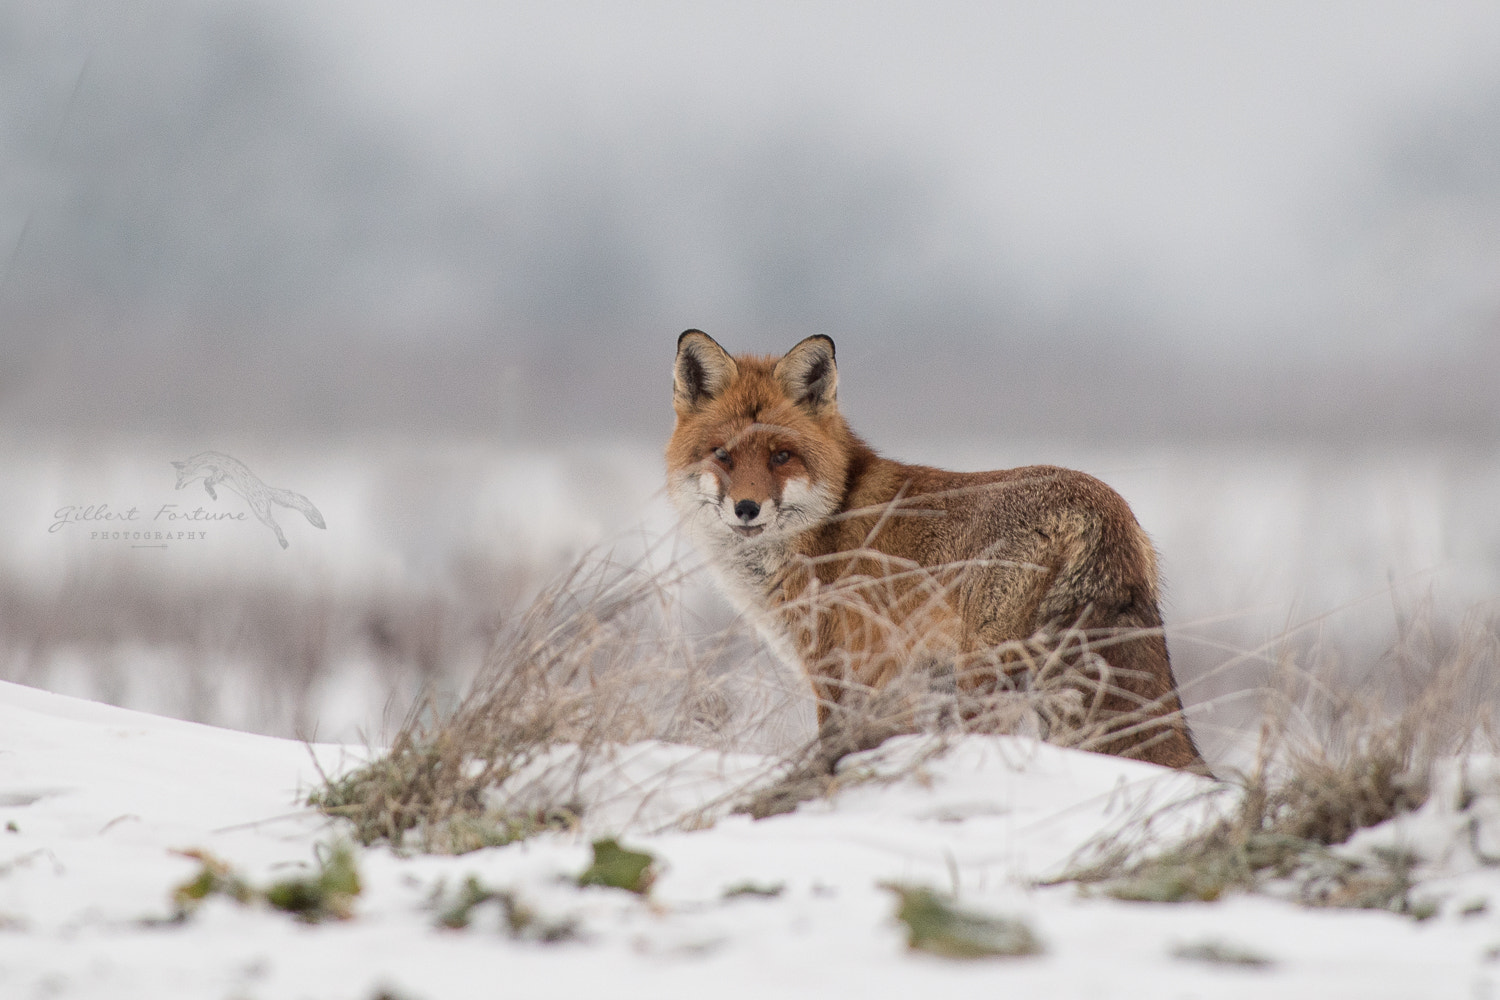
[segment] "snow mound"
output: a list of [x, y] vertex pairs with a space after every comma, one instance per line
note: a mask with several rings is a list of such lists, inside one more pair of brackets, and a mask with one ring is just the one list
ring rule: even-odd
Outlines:
[[[339, 839], [340, 827], [299, 804], [321, 775], [364, 758], [362, 750], [304, 744], [193, 725], [0, 683], [0, 997], [215, 997], [444, 998], [541, 989], [554, 996], [901, 997], [974, 990], [1028, 997], [1397, 997], [1483, 995], [1498, 971], [1490, 958], [1500, 934], [1488, 902], [1500, 888], [1500, 763], [1486, 757], [1451, 763], [1422, 810], [1358, 835], [1346, 850], [1417, 849], [1428, 859], [1437, 916], [1422, 922], [1384, 912], [1306, 909], [1277, 899], [1236, 897], [1214, 904], [1129, 904], [1035, 884], [1096, 838], [1158, 816], [1154, 836], [1166, 838], [1195, 821], [1212, 798], [1213, 783], [1151, 766], [1003, 737], [965, 738], [935, 754], [933, 741], [905, 737], [844, 761], [836, 794], [758, 823], [727, 809], [745, 783], [774, 775], [775, 761], [659, 743], [628, 745], [571, 773], [569, 790], [585, 796], [583, 828], [457, 857], [401, 856], [383, 847], [357, 852], [363, 886], [351, 920], [309, 926], [267, 906], [211, 897], [183, 922], [171, 923], [173, 890], [202, 868], [189, 849], [220, 858], [256, 887], [314, 868], [316, 850]], [[979, 914], [1022, 921], [1042, 943], [1040, 956], [957, 961], [909, 950], [888, 884], [930, 887]], [[578, 885], [594, 837], [606, 834], [654, 857], [657, 878], [648, 895]], [[469, 881], [518, 906], [538, 926], [573, 928], [571, 940], [551, 945], [510, 932], [498, 905], [477, 906], [462, 931], [439, 925]], [[1254, 968], [1213, 958], [1243, 952], [1269, 963]], [[529, 777], [532, 795], [550, 793], [542, 771]], [[549, 773], [568, 773], [565, 747]]]

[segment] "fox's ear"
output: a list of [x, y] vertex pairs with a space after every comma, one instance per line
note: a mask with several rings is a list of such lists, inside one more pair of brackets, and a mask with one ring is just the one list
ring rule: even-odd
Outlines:
[[778, 361], [773, 373], [789, 397], [796, 403], [816, 413], [827, 407], [835, 407], [838, 379], [835, 361], [835, 347], [830, 337], [817, 334], [800, 342]]
[[690, 412], [702, 404], [715, 398], [724, 391], [738, 373], [736, 362], [721, 346], [705, 333], [691, 329], [684, 332], [679, 338], [674, 370], [674, 406], [680, 414]]

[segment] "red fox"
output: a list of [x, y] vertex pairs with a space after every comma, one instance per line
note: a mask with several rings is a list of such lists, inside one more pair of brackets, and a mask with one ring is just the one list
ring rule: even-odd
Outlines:
[[[1154, 549], [1122, 496], [1084, 473], [1047, 466], [962, 474], [883, 458], [852, 432], [838, 408], [834, 343], [826, 335], [805, 338], [781, 358], [730, 354], [701, 330], [680, 335], [674, 369], [675, 428], [667, 448], [668, 490], [687, 531], [736, 606], [752, 620], [780, 655], [806, 672], [817, 698], [819, 726], [828, 761], [920, 725], [919, 692], [948, 694], [947, 720], [976, 730], [996, 725], [983, 706], [1023, 701], [1048, 734], [1085, 747], [1173, 767], [1208, 772], [1185, 720], [1162, 629]], [[871, 707], [896, 690], [901, 708], [869, 726]], [[1041, 698], [1042, 688], [1067, 697]]]

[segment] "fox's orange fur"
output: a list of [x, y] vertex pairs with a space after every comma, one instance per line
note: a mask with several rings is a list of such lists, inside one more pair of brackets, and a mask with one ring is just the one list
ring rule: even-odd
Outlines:
[[[667, 449], [669, 492], [689, 532], [737, 605], [750, 615], [782, 656], [805, 669], [819, 700], [819, 722], [826, 742], [854, 693], [880, 692], [917, 670], [934, 686], [971, 694], [1023, 688], [1038, 662], [1027, 649], [1062, 650], [1093, 713], [1107, 720], [1095, 748], [1179, 768], [1205, 769], [1185, 721], [1161, 628], [1154, 549], [1124, 500], [1107, 485], [1083, 473], [1047, 466], [962, 474], [881, 458], [851, 431], [838, 409], [834, 342], [822, 336], [806, 338], [783, 357], [731, 356], [705, 333], [691, 329], [680, 336], [674, 374], [676, 426]], [[917, 724], [907, 717], [891, 732]]]

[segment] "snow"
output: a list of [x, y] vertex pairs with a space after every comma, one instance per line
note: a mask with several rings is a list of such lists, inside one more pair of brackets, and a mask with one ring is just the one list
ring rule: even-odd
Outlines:
[[[1132, 904], [1036, 884], [1096, 837], [1168, 806], [1160, 836], [1188, 823], [1222, 793], [1206, 780], [1012, 737], [968, 737], [934, 758], [927, 743], [907, 737], [847, 763], [840, 792], [762, 822], [724, 813], [723, 798], [773, 762], [667, 744], [625, 746], [584, 777], [585, 826], [459, 857], [399, 856], [382, 847], [357, 852], [365, 887], [350, 921], [308, 926], [270, 908], [211, 898], [183, 924], [167, 924], [172, 889], [198, 871], [183, 849], [208, 850], [259, 886], [311, 865], [316, 849], [339, 838], [339, 827], [299, 804], [320, 773], [362, 758], [364, 749], [305, 744], [167, 719], [0, 683], [0, 828], [0, 889], [0, 997], [327, 998], [520, 996], [905, 997], [979, 992], [1020, 997], [1478, 997], [1491, 995], [1500, 968], [1485, 956], [1500, 940], [1494, 914], [1500, 879], [1468, 846], [1467, 824], [1500, 818], [1500, 763], [1480, 758], [1446, 768], [1423, 810], [1358, 836], [1348, 851], [1402, 844], [1433, 859], [1423, 889], [1439, 902], [1439, 915], [1422, 922], [1383, 911], [1313, 910], [1276, 898], [1237, 896], [1214, 904]], [[954, 891], [964, 907], [1027, 920], [1047, 947], [1040, 957], [957, 961], [908, 951], [887, 881]], [[453, 893], [469, 875], [512, 892], [547, 919], [577, 921], [580, 940], [551, 944], [512, 940], [500, 931], [496, 910], [479, 909], [466, 930], [438, 929], [433, 900]], [[606, 833], [657, 857], [662, 871], [649, 896], [575, 885], [593, 838]], [[1274, 964], [1254, 969], [1173, 958], [1174, 947], [1213, 941], [1266, 956]], [[723, 895], [746, 882], [785, 888], [774, 898]], [[702, 830], [674, 827], [671, 816], [707, 806]], [[1480, 829], [1474, 843], [1500, 853], [1496, 831]], [[1488, 913], [1461, 916], [1476, 900], [1491, 900]], [[1460, 786], [1477, 798], [1467, 811], [1458, 808]]]

